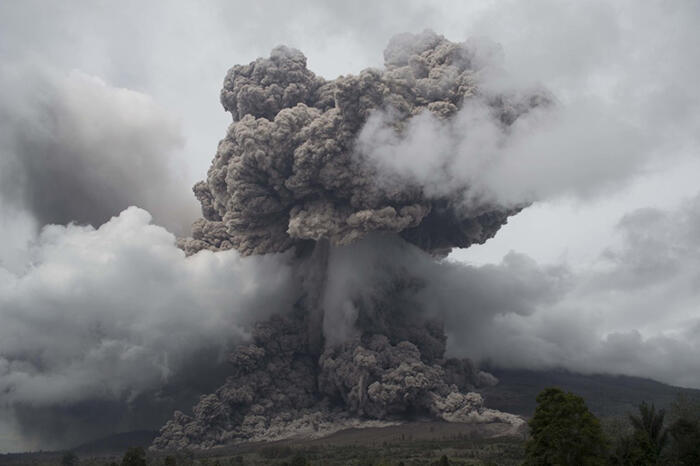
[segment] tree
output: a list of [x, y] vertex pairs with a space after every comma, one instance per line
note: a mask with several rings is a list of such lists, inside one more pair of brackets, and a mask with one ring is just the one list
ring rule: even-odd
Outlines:
[[669, 418], [670, 424], [672, 424], [676, 421], [682, 418], [690, 421], [700, 423], [700, 398], [696, 397], [689, 397], [687, 394], [679, 393], [670, 407]]
[[628, 414], [628, 420], [633, 430], [632, 433], [620, 438], [617, 442], [616, 450], [609, 460], [613, 465], [633, 466], [649, 466], [659, 464], [662, 457], [662, 452], [668, 441], [668, 432], [664, 427], [664, 420], [665, 414], [664, 410], [656, 410], [655, 405], [644, 402], [638, 406], [638, 414]]
[[121, 465], [124, 466], [147, 466], [145, 450], [141, 447], [133, 447], [128, 449], [123, 458]]
[[607, 455], [607, 444], [598, 419], [588, 410], [583, 399], [572, 393], [566, 393], [554, 386], [543, 390], [537, 397], [538, 406], [529, 424], [531, 435], [526, 444], [526, 460], [524, 464], [533, 466], [560, 465], [592, 466], [605, 464]]
[[700, 464], [700, 398], [696, 396], [691, 397], [686, 394], [678, 394], [676, 400], [671, 404], [669, 414], [670, 425], [669, 430], [671, 441], [671, 451], [669, 456], [679, 464], [684, 465], [695, 465]]
[[635, 432], [630, 435], [627, 435], [618, 439], [615, 451], [610, 458], [610, 464], [622, 466], [647, 466], [657, 464], [658, 458], [655, 454], [653, 445], [648, 437], [639, 432]]
[[649, 449], [649, 454], [652, 455], [655, 462], [660, 456], [662, 451], [668, 440], [668, 432], [664, 427], [664, 423], [665, 411], [662, 409], [657, 411], [653, 403], [650, 405], [645, 402], [638, 406], [639, 415], [628, 414], [629, 419], [634, 429], [633, 438], [640, 448]]
[[672, 456], [681, 465], [700, 465], [700, 422], [684, 418], [679, 418], [669, 429], [672, 440]]

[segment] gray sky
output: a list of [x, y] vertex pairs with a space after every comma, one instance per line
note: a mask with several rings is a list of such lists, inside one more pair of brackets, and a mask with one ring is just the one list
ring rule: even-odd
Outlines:
[[[156, 224], [182, 235], [198, 210], [189, 187], [203, 177], [230, 120], [217, 99], [227, 68], [268, 54], [279, 43], [302, 49], [312, 71], [327, 78], [383, 65], [382, 51], [393, 34], [430, 28], [454, 41], [485, 37], [501, 45], [503, 56], [494, 86], [545, 86], [556, 97], [560, 111], [540, 138], [523, 138], [483, 180], [486, 187], [503, 196], [535, 192], [539, 201], [518, 215], [487, 244], [451, 253], [455, 264], [454, 302], [473, 301], [476, 305], [451, 312], [450, 351], [517, 367], [565, 367], [654, 377], [667, 382], [700, 388], [700, 368], [695, 360], [700, 322], [700, 219], [697, 176], [700, 171], [700, 95], [696, 88], [700, 72], [700, 9], [697, 2], [527, 1], [424, 2], [404, 1], [375, 2], [142, 2], [136, 1], [0, 2], [0, 320], [0, 387], [21, 387], [1, 403], [23, 401], [52, 407], [64, 395], [129, 399], [129, 394], [158, 388], [162, 380], [136, 380], [143, 367], [124, 363], [118, 395], [103, 395], [97, 385], [108, 376], [97, 369], [109, 361], [148, 353], [147, 363], [177, 371], [178, 363], [158, 365], [163, 357], [187, 359], [168, 341], [145, 344], [166, 327], [193, 327], [192, 344], [204, 348], [220, 328], [221, 308], [202, 305], [204, 298], [240, 302], [241, 316], [260, 299], [273, 309], [285, 300], [268, 289], [289, 283], [284, 276], [263, 284], [248, 278], [242, 291], [212, 278], [217, 267], [236, 276], [267, 276], [266, 264], [227, 256], [183, 261], [165, 230], [150, 226], [143, 210], [120, 211], [132, 204], [150, 211]], [[123, 300], [137, 279], [135, 268], [161, 277], [163, 290], [180, 287], [169, 310], [156, 303]], [[0, 451], [33, 447], [38, 438], [21, 418], [0, 410]], [[119, 215], [97, 231], [86, 227], [52, 227], [39, 236], [43, 223], [91, 223], [95, 228]], [[30, 366], [43, 352], [55, 352], [45, 374]], [[143, 307], [143, 324], [136, 329], [124, 325], [135, 307]], [[45, 330], [67, 320], [74, 323], [65, 339]], [[430, 172], [420, 163], [409, 168], [431, 183]], [[463, 296], [459, 276], [476, 284]], [[479, 332], [472, 333], [474, 308], [479, 306]], [[187, 308], [206, 313], [204, 320], [188, 317]], [[469, 175], [466, 167], [456, 164], [453, 173]], [[91, 289], [80, 288], [89, 277]]]

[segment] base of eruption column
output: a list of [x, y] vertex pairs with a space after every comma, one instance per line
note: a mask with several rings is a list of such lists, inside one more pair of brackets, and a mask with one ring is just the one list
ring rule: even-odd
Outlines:
[[[388, 426], [416, 420], [439, 420], [458, 423], [506, 423], [517, 429], [525, 423], [521, 417], [486, 408], [480, 395], [472, 390], [495, 383], [493, 376], [475, 369], [469, 360], [432, 358], [422, 355], [420, 346], [407, 340], [392, 341], [393, 335], [381, 335], [365, 332], [353, 341], [327, 348], [319, 354], [311, 349], [309, 337], [309, 313], [298, 309], [289, 316], [276, 316], [255, 326], [252, 343], [240, 347], [230, 355], [232, 374], [216, 392], [202, 397], [189, 416], [178, 411], [162, 429], [152, 448], [158, 450], [203, 449], [235, 443], [280, 440], [290, 438], [319, 438], [344, 429]], [[411, 334], [410, 321], [402, 327], [397, 321], [396, 334]], [[438, 326], [425, 326], [435, 334]]]

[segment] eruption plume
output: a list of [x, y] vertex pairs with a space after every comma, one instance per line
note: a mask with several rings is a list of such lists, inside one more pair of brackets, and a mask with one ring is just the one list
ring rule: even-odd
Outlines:
[[546, 107], [551, 102], [545, 93], [495, 93], [478, 87], [486, 65], [484, 51], [470, 43], [454, 43], [430, 31], [393, 37], [384, 53], [385, 69], [369, 69], [328, 82], [306, 69], [306, 59], [300, 51], [282, 46], [275, 48], [269, 57], [233, 67], [226, 76], [220, 100], [234, 120], [219, 146], [206, 180], [196, 184], [193, 191], [201, 204], [203, 217], [194, 223], [191, 237], [178, 242], [188, 255], [203, 250], [237, 249], [243, 255], [277, 253], [292, 249], [293, 267], [301, 285], [294, 309], [257, 324], [251, 342], [230, 355], [233, 370], [225, 385], [213, 394], [203, 396], [190, 417], [178, 411], [164, 427], [153, 448], [209, 447], [234, 441], [284, 438], [294, 435], [319, 435], [349, 426], [394, 422], [414, 416], [466, 422], [501, 421], [518, 426], [522, 419], [485, 408], [475, 388], [495, 383], [494, 377], [477, 369], [469, 360], [445, 359], [446, 336], [439, 317], [426, 311], [425, 298], [431, 280], [426, 271], [439, 266], [439, 257], [454, 247], [466, 247], [489, 240], [525, 203], [505, 205], [466, 183], [451, 183], [448, 189], [432, 190], [399, 171], [387, 170], [371, 153], [371, 138], [359, 138], [370, 123], [402, 142], [425, 115], [437, 124], [453, 122], [467, 104], [481, 106], [504, 138], [518, 117], [536, 107]]

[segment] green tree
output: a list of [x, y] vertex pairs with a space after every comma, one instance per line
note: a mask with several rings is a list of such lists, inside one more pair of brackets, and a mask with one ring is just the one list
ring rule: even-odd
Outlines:
[[610, 456], [610, 464], [618, 466], [647, 466], [657, 464], [658, 458], [654, 451], [654, 446], [646, 435], [636, 431], [634, 433], [625, 436], [618, 439], [614, 453]]
[[648, 466], [660, 464], [662, 456], [662, 452], [668, 441], [668, 432], [664, 427], [664, 420], [665, 414], [664, 410], [656, 410], [653, 404], [643, 403], [638, 408], [638, 414], [628, 414], [628, 420], [632, 428], [632, 433], [618, 439], [615, 451], [609, 460], [613, 465], [632, 466]]
[[657, 411], [653, 403], [650, 405], [644, 402], [638, 407], [639, 415], [630, 414], [628, 417], [635, 432], [633, 438], [638, 443], [640, 448], [650, 448], [650, 454], [657, 460], [660, 456], [662, 451], [668, 440], [668, 432], [664, 427], [664, 423], [665, 411], [662, 409]]
[[176, 466], [177, 464], [176, 458], [174, 456], [168, 455], [170, 456], [166, 456], [164, 460], [164, 466]]
[[670, 434], [670, 448], [669, 457], [678, 464], [683, 465], [696, 465], [700, 464], [700, 398], [696, 396], [691, 397], [687, 394], [680, 393], [670, 407], [668, 418], [670, 422], [669, 432]]
[[700, 465], [700, 422], [685, 418], [681, 418], [672, 424], [669, 429], [672, 440], [672, 450], [671, 457], [676, 460], [679, 465]]
[[588, 410], [583, 399], [572, 393], [566, 393], [554, 386], [543, 390], [537, 397], [538, 405], [532, 418], [529, 422], [531, 436], [526, 443], [526, 466], [545, 466], [549, 465], [566, 466], [570, 465], [583, 466], [605, 465], [607, 455], [607, 444], [598, 419]]
[[673, 403], [671, 404], [668, 418], [671, 424], [680, 419], [690, 420], [692, 422], [700, 422], [700, 398], [696, 397], [689, 397], [687, 394], [679, 393]]
[[145, 450], [141, 447], [132, 447], [127, 450], [123, 457], [121, 465], [124, 466], [147, 466]]

